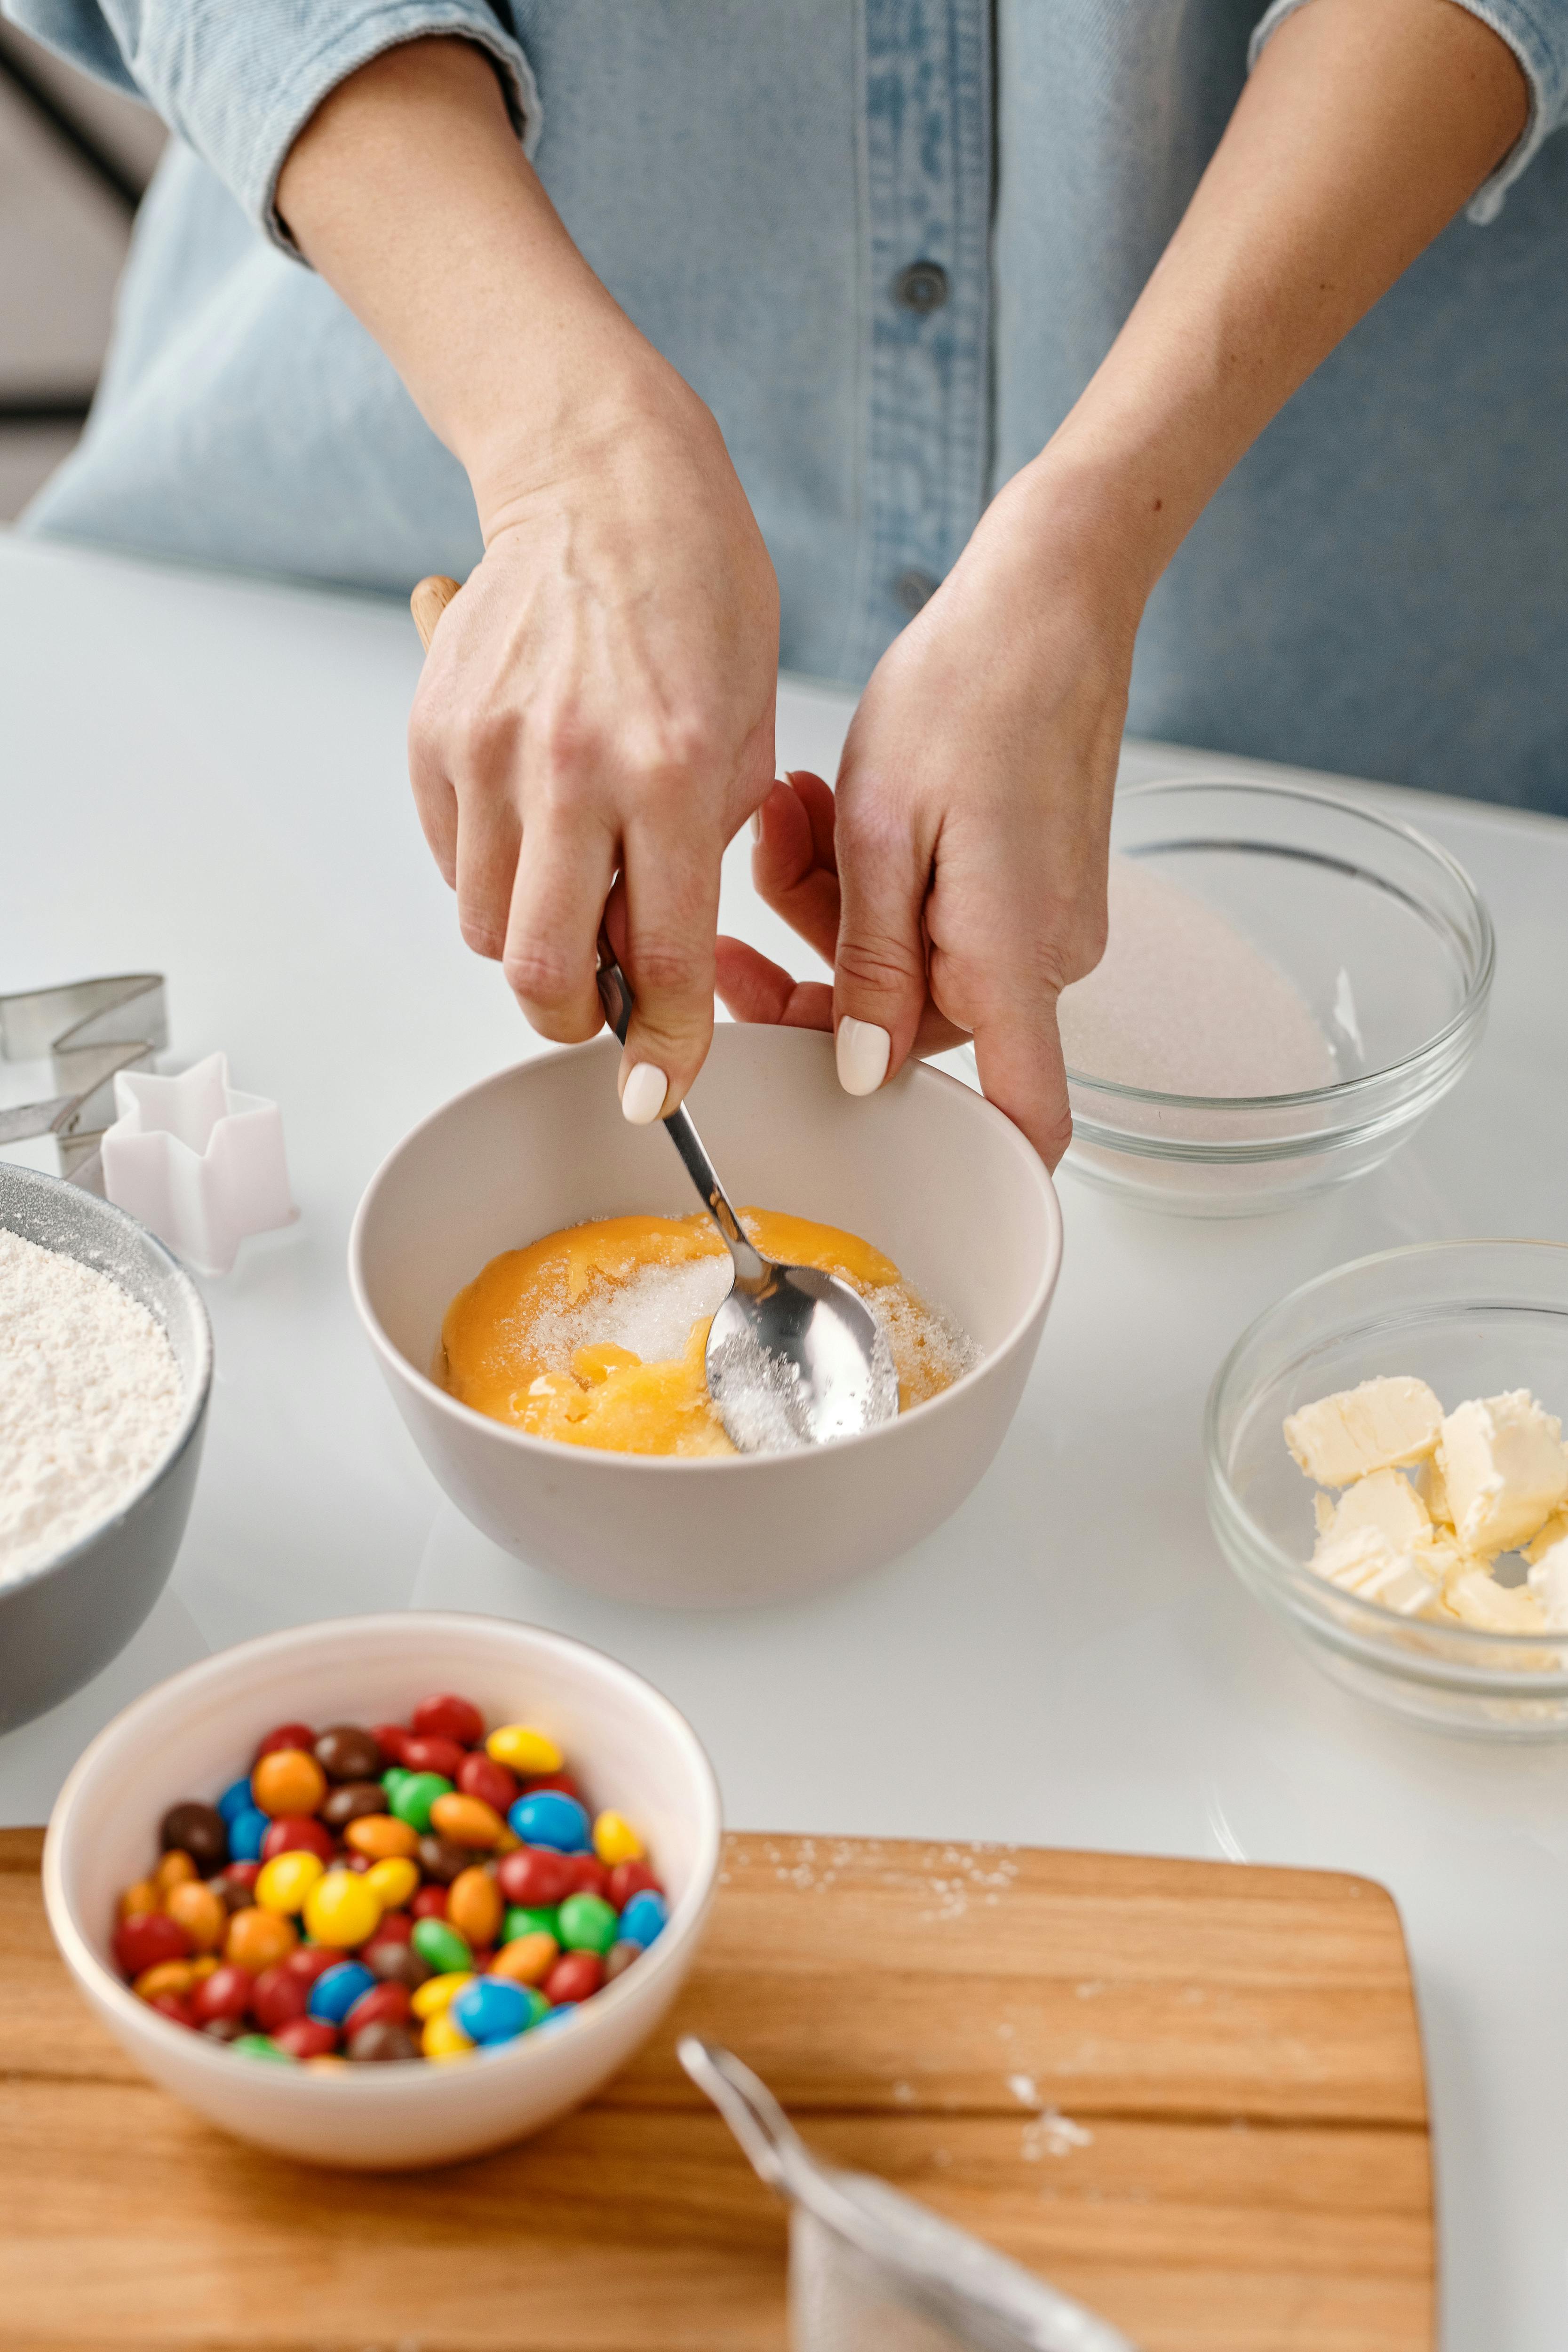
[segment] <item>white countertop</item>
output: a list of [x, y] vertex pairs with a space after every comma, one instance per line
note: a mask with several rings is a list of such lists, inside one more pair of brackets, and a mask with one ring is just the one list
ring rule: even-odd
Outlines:
[[[482, 1074], [537, 1049], [493, 969], [468, 956], [417, 829], [405, 778], [402, 736], [421, 656], [405, 614], [386, 604], [195, 576], [0, 538], [0, 992], [131, 968], [166, 971], [176, 1057], [227, 1050], [234, 1084], [281, 1103], [300, 1223], [247, 1246], [233, 1275], [206, 1284], [218, 1360], [205, 1458], [188, 1534], [167, 1593], [125, 1655], [54, 1715], [0, 1740], [0, 1821], [40, 1821], [79, 1748], [132, 1695], [205, 1651], [297, 1620], [412, 1603], [487, 1609], [584, 1635], [646, 1672], [688, 1712], [715, 1760], [732, 1823], [805, 1831], [985, 1838], [1349, 1868], [1384, 1880], [1401, 1904], [1421, 1996], [1438, 2159], [1446, 2352], [1561, 2352], [1568, 2340], [1568, 1748], [1511, 1751], [1405, 1728], [1322, 1680], [1233, 1580], [1207, 1530], [1199, 1425], [1209, 1379], [1240, 1327], [1290, 1286], [1352, 1255], [1410, 1239], [1568, 1232], [1568, 823], [1393, 794], [1465, 863], [1490, 904], [1500, 944], [1491, 1025], [1476, 1068], [1392, 1167], [1330, 1200], [1275, 1218], [1206, 1225], [1132, 1212], [1065, 1180], [1066, 1268], [1025, 1403], [991, 1473], [952, 1522], [893, 1568], [809, 1605], [738, 1617], [641, 1612], [576, 1593], [501, 1555], [447, 1507], [403, 1432], [353, 1316], [343, 1266], [352, 1209], [379, 1158], [420, 1116]], [[780, 764], [833, 768], [849, 698], [786, 686], [780, 709]], [[724, 923], [782, 956], [782, 930], [752, 897], [743, 839], [726, 871]], [[1257, 772], [1248, 763], [1135, 748], [1129, 772]]]

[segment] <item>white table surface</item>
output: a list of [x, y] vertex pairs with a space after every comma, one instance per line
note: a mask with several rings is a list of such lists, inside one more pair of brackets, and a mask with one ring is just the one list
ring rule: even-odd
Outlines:
[[[207, 578], [0, 539], [0, 991], [142, 967], [168, 973], [175, 1057], [226, 1050], [235, 1084], [281, 1103], [300, 1223], [247, 1246], [233, 1275], [206, 1284], [218, 1363], [204, 1466], [185, 1542], [165, 1597], [123, 1657], [55, 1714], [0, 1740], [0, 1821], [39, 1821], [84, 1741], [137, 1691], [207, 1651], [295, 1621], [411, 1603], [489, 1610], [578, 1633], [644, 1670], [688, 1712], [715, 1760], [731, 1822], [791, 1830], [1006, 1840], [1346, 1868], [1394, 1889], [1415, 1956], [1436, 2135], [1447, 2352], [1563, 2352], [1568, 2332], [1568, 1749], [1503, 1750], [1404, 1727], [1324, 1681], [1231, 1578], [1208, 1532], [1202, 1496], [1199, 1419], [1211, 1375], [1242, 1324], [1300, 1279], [1374, 1247], [1447, 1234], [1563, 1234], [1568, 1223], [1568, 824], [1396, 793], [1468, 867], [1491, 906], [1500, 942], [1492, 1022], [1477, 1067], [1392, 1167], [1330, 1200], [1273, 1218], [1211, 1225], [1151, 1216], [1064, 1181], [1067, 1262], [1034, 1377], [995, 1465], [955, 1518], [891, 1569], [811, 1604], [738, 1617], [641, 1612], [581, 1594], [502, 1555], [447, 1506], [405, 1435], [353, 1315], [343, 1266], [352, 1209], [380, 1157], [421, 1115], [488, 1071], [537, 1050], [493, 969], [468, 955], [415, 822], [402, 738], [421, 656], [405, 614], [384, 604]], [[833, 767], [849, 698], [786, 686], [780, 710], [780, 764]], [[751, 893], [743, 838], [725, 872], [725, 926], [780, 952], [781, 930]], [[1133, 747], [1128, 772], [1257, 772], [1246, 763]]]

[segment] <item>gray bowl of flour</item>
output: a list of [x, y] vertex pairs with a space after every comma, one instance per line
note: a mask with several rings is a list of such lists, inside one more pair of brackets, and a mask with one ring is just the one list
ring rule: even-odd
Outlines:
[[121, 1211], [59, 1179], [0, 1163], [0, 1733], [35, 1718], [85, 1685], [124, 1648], [152, 1610], [169, 1576], [184, 1531], [197, 1473], [212, 1375], [212, 1339], [205, 1307], [195, 1283], [153, 1235]]

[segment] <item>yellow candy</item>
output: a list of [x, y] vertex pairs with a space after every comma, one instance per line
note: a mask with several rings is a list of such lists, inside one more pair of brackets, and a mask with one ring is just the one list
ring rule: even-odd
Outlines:
[[413, 1991], [411, 2002], [414, 2014], [424, 2021], [431, 2021], [444, 2012], [457, 1994], [474, 1979], [472, 1971], [453, 1971], [428, 1979]]
[[561, 1749], [543, 1733], [521, 1725], [504, 1726], [490, 1733], [485, 1745], [491, 1759], [524, 1777], [552, 1774], [562, 1769], [564, 1759]]
[[370, 1874], [357, 1874], [342, 1868], [332, 1868], [316, 1879], [304, 1900], [304, 1925], [309, 1935], [319, 1943], [344, 1949], [357, 1947], [370, 1938], [379, 1922], [384, 1906], [369, 1881]]
[[645, 1849], [641, 1839], [625, 1817], [612, 1810], [598, 1814], [594, 1825], [593, 1837], [594, 1848], [599, 1861], [608, 1867], [643, 1858]]
[[466, 2057], [472, 2053], [475, 2044], [458, 2028], [447, 2012], [443, 2011], [428, 2019], [423, 2029], [421, 2046], [426, 2060], [437, 2063], [449, 2062]]
[[405, 1857], [389, 1857], [374, 1863], [363, 1875], [364, 1884], [374, 1889], [383, 1910], [400, 1909], [412, 1897], [421, 1881], [417, 1863]]
[[273, 1857], [262, 1866], [254, 1888], [254, 1901], [261, 1909], [287, 1916], [298, 1915], [325, 1872], [320, 1855], [302, 1850], [291, 1850]]

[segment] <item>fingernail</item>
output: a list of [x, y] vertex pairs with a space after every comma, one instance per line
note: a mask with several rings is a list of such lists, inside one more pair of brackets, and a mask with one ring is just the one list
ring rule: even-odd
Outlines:
[[851, 1096], [861, 1097], [876, 1091], [886, 1075], [890, 1053], [890, 1034], [879, 1025], [846, 1015], [838, 1024], [836, 1041], [837, 1070], [842, 1088]]
[[621, 1105], [626, 1120], [636, 1125], [650, 1124], [661, 1115], [668, 1086], [665, 1072], [648, 1062], [633, 1066], [621, 1095]]
[[749, 822], [751, 838], [753, 844], [761, 843], [762, 835], [762, 822], [760, 808], [752, 814]]

